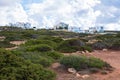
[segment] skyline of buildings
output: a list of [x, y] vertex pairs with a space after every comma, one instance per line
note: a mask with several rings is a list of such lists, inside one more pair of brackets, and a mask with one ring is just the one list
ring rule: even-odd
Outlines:
[[[48, 29], [57, 30], [61, 30], [73, 32], [80, 33], [92, 33], [90, 34], [95, 33], [103, 33], [104, 31], [104, 26], [96, 26], [90, 27], [87, 29], [85, 30], [81, 28], [83, 27], [73, 26], [68, 26], [70, 25], [63, 22], [61, 22], [55, 25], [51, 28], [47, 27], [49, 26], [43, 28], [43, 29]], [[27, 22], [18, 22], [14, 23], [9, 23], [8, 26], [21, 27], [25, 29], [30, 29], [31, 28], [35, 30], [39, 29], [38, 28], [34, 26], [31, 26], [31, 23]], [[42, 28], [41, 28], [41, 29], [42, 29]]]

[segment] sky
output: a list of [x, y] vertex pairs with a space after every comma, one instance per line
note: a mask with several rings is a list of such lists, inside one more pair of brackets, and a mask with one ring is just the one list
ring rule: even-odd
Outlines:
[[48, 27], [52, 27], [60, 22], [64, 22], [68, 24], [70, 25], [68, 26], [75, 26], [80, 27], [83, 29], [88, 29], [89, 27], [100, 26], [105, 26], [103, 27], [107, 30], [120, 30], [120, 1], [118, 0], [0, 0], [0, 25], [5, 25], [9, 23], [24, 22], [29, 22], [33, 25], [31, 26], [35, 26], [38, 28], [43, 28], [47, 26]]

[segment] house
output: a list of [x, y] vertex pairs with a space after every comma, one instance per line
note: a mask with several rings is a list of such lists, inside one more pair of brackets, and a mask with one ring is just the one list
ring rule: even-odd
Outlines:
[[61, 22], [59, 23], [58, 24], [54, 26], [54, 30], [68, 30], [69, 24], [68, 24]]
[[79, 33], [85, 33], [85, 31], [83, 29], [82, 31], [80, 27], [72, 26], [68, 28], [68, 31]]

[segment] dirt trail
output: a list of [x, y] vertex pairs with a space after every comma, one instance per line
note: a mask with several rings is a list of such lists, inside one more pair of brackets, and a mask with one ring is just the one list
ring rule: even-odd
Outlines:
[[106, 75], [101, 75], [99, 74], [95, 75], [97, 74], [93, 75], [96, 77], [96, 80], [120, 80], [120, 51], [105, 51], [107, 52], [101, 51], [94, 51], [96, 52], [92, 52], [91, 56], [94, 56], [103, 60], [107, 62], [113, 67], [116, 69], [113, 71], [113, 72]]
[[[53, 69], [57, 74], [57, 79], [55, 80], [120, 80], [120, 51], [95, 51], [90, 54], [86, 54], [86, 56], [93, 56], [101, 59], [105, 61], [111, 65], [111, 66], [115, 68], [116, 69], [112, 72], [106, 75], [103, 75], [99, 73], [90, 75], [90, 77], [85, 79], [79, 78], [78, 79], [75, 75], [68, 73], [68, 72], [63, 70], [59, 68], [60, 69]], [[58, 65], [53, 65], [56, 66]], [[67, 55], [69, 55], [68, 53]]]
[[15, 47], [7, 48], [5, 49], [8, 50], [12, 50], [18, 48], [18, 46], [25, 43], [27, 41], [12, 41], [9, 43], [17, 45]]

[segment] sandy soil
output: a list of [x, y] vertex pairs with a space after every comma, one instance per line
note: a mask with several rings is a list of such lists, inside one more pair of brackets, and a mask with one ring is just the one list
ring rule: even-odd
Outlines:
[[[120, 51], [95, 51], [89, 54], [87, 52], [86, 56], [93, 56], [101, 59], [107, 62], [113, 67], [116, 69], [112, 72], [105, 75], [99, 73], [95, 74], [91, 74], [90, 77], [83, 79], [79, 77], [79, 78], [75, 76], [75, 74], [68, 73], [68, 72], [60, 68], [54, 69], [56, 68], [53, 68], [51, 69], [57, 73], [57, 79], [55, 80], [120, 80], [120, 62], [119, 64], [120, 60]], [[60, 65], [58, 63], [56, 64], [57, 63], [53, 64], [54, 67]], [[68, 53], [67, 55], [69, 55]]]
[[18, 48], [18, 46], [25, 43], [27, 41], [12, 41], [9, 43], [17, 45], [15, 47], [7, 48], [5, 49], [8, 50], [12, 50]]
[[113, 67], [116, 69], [113, 71], [113, 72], [106, 75], [101, 75], [99, 74], [95, 75], [97, 74], [93, 75], [97, 78], [94, 80], [120, 80], [120, 62], [119, 64], [120, 60], [120, 51], [105, 51], [107, 52], [101, 51], [94, 51], [96, 52], [92, 52], [91, 56], [94, 56], [103, 60], [107, 62]]

